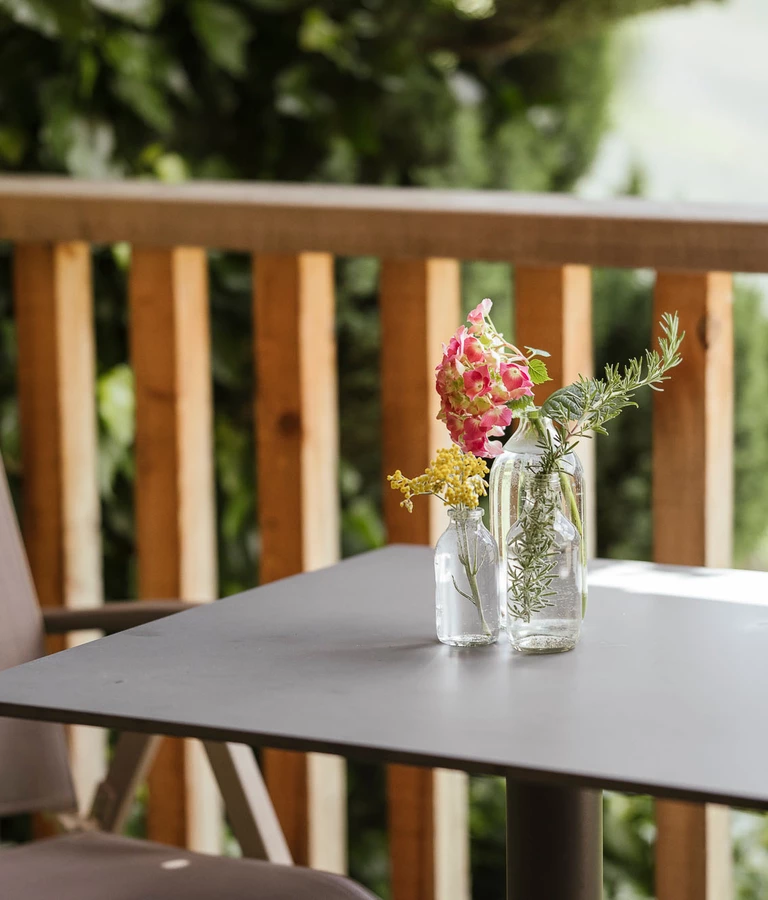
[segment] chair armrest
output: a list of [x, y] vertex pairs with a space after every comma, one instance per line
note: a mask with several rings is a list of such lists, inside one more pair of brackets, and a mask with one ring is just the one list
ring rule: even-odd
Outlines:
[[99, 630], [107, 632], [117, 632], [140, 625], [186, 610], [193, 609], [199, 604], [175, 600], [159, 600], [157, 601], [118, 601], [91, 608], [44, 607], [42, 610], [45, 632], [50, 635], [56, 635], [85, 630]]

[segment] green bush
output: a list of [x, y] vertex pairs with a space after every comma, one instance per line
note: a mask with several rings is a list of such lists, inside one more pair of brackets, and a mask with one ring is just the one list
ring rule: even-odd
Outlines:
[[[737, 565], [760, 564], [759, 552], [765, 540], [768, 527], [768, 477], [768, 406], [764, 401], [768, 387], [768, 323], [760, 291], [752, 283], [737, 280], [734, 293], [735, 413], [734, 457], [735, 468], [734, 559]], [[598, 442], [598, 555], [630, 559], [651, 559], [651, 412], [652, 396], [647, 393], [636, 397], [640, 408], [611, 422], [610, 437]], [[597, 368], [606, 364], [640, 355], [651, 340], [652, 306], [652, 275], [611, 269], [595, 272], [594, 340]]]

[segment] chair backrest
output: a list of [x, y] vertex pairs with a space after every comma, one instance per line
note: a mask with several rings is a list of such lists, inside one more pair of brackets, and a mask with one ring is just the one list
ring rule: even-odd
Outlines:
[[[75, 809], [75, 799], [67, 755], [67, 747], [63, 726], [45, 723], [5, 718], [0, 718], [0, 816], [42, 810]], [[0, 670], [26, 662], [42, 655], [44, 651], [42, 620], [2, 461], [0, 457]]]

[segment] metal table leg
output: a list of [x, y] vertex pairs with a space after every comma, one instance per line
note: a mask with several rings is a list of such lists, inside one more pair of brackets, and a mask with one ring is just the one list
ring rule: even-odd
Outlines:
[[507, 900], [602, 900], [602, 792], [596, 790], [560, 787], [515, 781], [511, 777], [507, 779]]

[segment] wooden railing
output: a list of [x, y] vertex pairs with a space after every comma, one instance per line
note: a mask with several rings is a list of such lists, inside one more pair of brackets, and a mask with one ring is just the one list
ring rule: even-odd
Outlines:
[[[593, 204], [566, 197], [452, 191], [219, 183], [170, 187], [144, 182], [99, 183], [47, 178], [0, 178], [0, 239], [13, 242], [26, 540], [42, 603], [72, 605], [102, 603], [95, 459], [94, 347], [89, 244], [127, 241], [133, 245], [129, 288], [131, 351], [137, 402], [136, 459], [137, 548], [141, 596], [212, 599], [216, 581], [206, 248], [245, 250], [253, 253], [257, 432], [262, 575], [266, 581], [329, 563], [338, 556], [337, 435], [333, 255], [374, 255], [380, 258], [384, 470], [419, 471], [444, 437], [437, 423], [431, 374], [443, 339], [459, 324], [459, 259], [503, 260], [514, 264], [517, 328], [528, 344], [553, 349], [553, 387], [591, 370], [591, 265], [656, 269], [655, 312], [676, 308], [689, 338], [673, 389], [656, 398], [654, 421], [654, 548], [659, 562], [727, 565], [731, 535], [732, 395], [731, 273], [768, 271], [768, 209], [654, 204], [632, 199]], [[393, 900], [464, 900], [469, 896], [466, 779], [461, 774], [391, 766], [388, 779]], [[345, 868], [344, 763], [336, 758], [269, 751], [265, 753], [266, 777], [296, 860], [322, 867]], [[729, 857], [727, 811], [668, 801], [657, 803], [657, 895], [660, 900], [723, 900]], [[210, 780], [194, 745], [168, 742], [151, 782], [149, 834], [156, 839], [210, 849], [218, 826]], [[405, 517], [385, 492], [385, 514], [390, 540], [429, 543], [440, 528], [439, 511], [424, 505]], [[99, 738], [77, 732], [73, 746], [79, 788], [85, 792], [99, 776], [103, 748]], [[272, 390], [270, 376], [280, 353], [281, 391]]]

